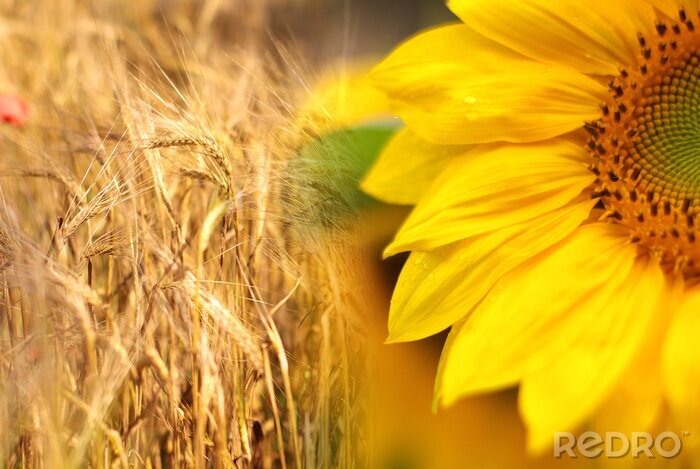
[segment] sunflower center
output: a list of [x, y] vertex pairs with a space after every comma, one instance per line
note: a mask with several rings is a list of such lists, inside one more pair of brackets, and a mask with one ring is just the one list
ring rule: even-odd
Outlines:
[[679, 12], [679, 21], [668, 23], [659, 21], [656, 25], [657, 35], [652, 42], [640, 34], [639, 40], [643, 62], [636, 70], [624, 71], [608, 85], [612, 94], [609, 101], [601, 106], [602, 116], [599, 120], [586, 124], [585, 128], [591, 135], [588, 145], [594, 160], [591, 170], [598, 176], [598, 186], [594, 196], [599, 197], [606, 210], [606, 216], [613, 221], [627, 226], [631, 231], [633, 241], [659, 258], [663, 266], [687, 277], [700, 277], [700, 168], [700, 39], [693, 22], [682, 8]]

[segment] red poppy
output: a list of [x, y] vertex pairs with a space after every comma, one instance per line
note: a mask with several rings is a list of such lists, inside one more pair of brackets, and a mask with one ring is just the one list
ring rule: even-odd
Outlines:
[[6, 122], [12, 125], [18, 126], [26, 122], [29, 115], [29, 111], [27, 103], [17, 96], [10, 94], [0, 94], [0, 121]]

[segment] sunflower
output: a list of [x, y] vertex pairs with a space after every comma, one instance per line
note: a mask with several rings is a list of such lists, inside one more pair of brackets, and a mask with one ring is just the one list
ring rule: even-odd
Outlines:
[[614, 408], [617, 428], [641, 431], [668, 416], [677, 430], [700, 432], [700, 258], [700, 18], [696, 1], [598, 0], [452, 0], [447, 4], [461, 21], [424, 32], [403, 43], [370, 73], [371, 81], [387, 98], [406, 126], [393, 137], [362, 184], [367, 192], [388, 202], [415, 206], [384, 255], [411, 251], [394, 291], [389, 320], [389, 342], [418, 340], [451, 327], [439, 366], [435, 392], [436, 404], [447, 405], [466, 395], [519, 385], [519, 408], [527, 426], [529, 447], [538, 451], [551, 446], [553, 432], [574, 429]]

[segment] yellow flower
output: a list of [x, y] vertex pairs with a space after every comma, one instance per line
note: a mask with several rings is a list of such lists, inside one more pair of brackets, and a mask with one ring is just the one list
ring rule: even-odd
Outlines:
[[696, 1], [596, 0], [452, 0], [448, 5], [463, 23], [434, 28], [405, 42], [370, 74], [407, 126], [392, 139], [363, 183], [364, 190], [383, 200], [416, 206], [385, 253], [412, 251], [395, 289], [389, 318], [390, 342], [418, 340], [452, 326], [437, 375], [436, 401], [447, 406], [466, 395], [520, 384], [519, 402], [533, 451], [551, 446], [553, 432], [575, 429], [603, 409], [616, 408], [619, 428], [642, 431], [659, 420], [667, 404], [675, 429], [700, 433], [700, 322], [700, 56], [700, 18]]

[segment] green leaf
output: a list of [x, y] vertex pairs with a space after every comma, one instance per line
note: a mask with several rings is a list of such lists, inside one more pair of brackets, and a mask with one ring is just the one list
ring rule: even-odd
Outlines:
[[360, 191], [359, 181], [373, 163], [384, 146], [397, 129], [393, 127], [383, 126], [367, 126], [350, 129], [345, 129], [321, 136], [302, 148], [297, 158], [290, 162], [288, 169], [290, 178], [290, 190], [285, 202], [296, 223], [326, 228], [342, 228], [364, 208], [373, 202], [371, 198]]

